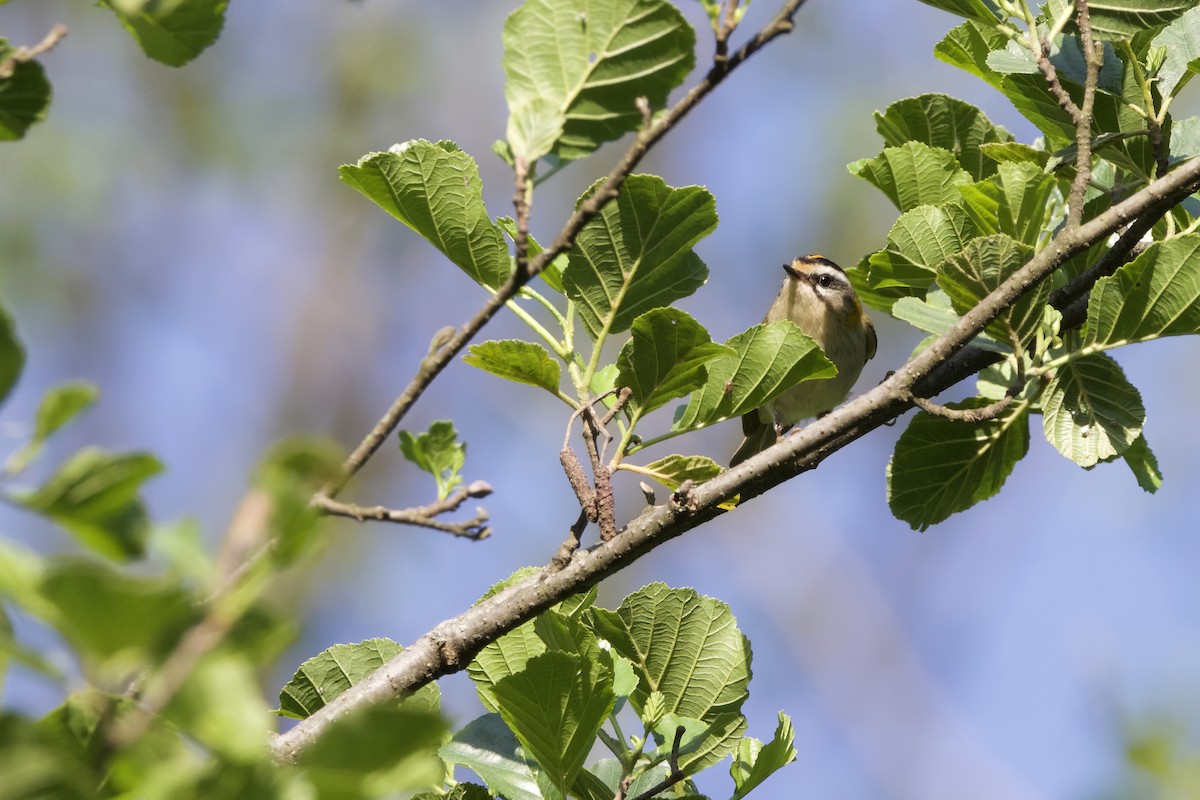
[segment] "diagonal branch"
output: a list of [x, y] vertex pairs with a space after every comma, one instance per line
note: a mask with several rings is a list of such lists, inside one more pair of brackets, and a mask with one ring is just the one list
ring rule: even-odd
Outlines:
[[995, 317], [1046, 278], [1064, 261], [1154, 208], [1169, 208], [1200, 187], [1200, 161], [1197, 157], [1094, 218], [1078, 226], [1063, 229], [1052, 242], [923, 351], [878, 386], [725, 473], [689, 490], [686, 503], [667, 503], [645, 509], [613, 539], [573, 555], [567, 563], [546, 568], [475, 605], [457, 617], [440, 623], [376, 672], [273, 741], [271, 747], [277, 760], [296, 762], [332, 723], [357, 709], [403, 696], [442, 676], [462, 670], [483, 646], [563, 599], [588, 588], [662, 544], [724, 513], [718, 504], [738, 493], [743, 502], [819, 465], [826, 457], [911, 408], [906, 392], [930, 397], [958, 382], [986, 363], [987, 355], [967, 345]]
[[678, 124], [701, 100], [707, 96], [735, 69], [764, 46], [793, 28], [793, 18], [806, 0], [787, 0], [777, 14], [744, 45], [726, 59], [715, 62], [704, 78], [654, 123], [641, 129], [624, 155], [593, 194], [576, 208], [553, 241], [537, 256], [528, 260], [527, 269], [514, 271], [505, 282], [461, 328], [453, 329], [421, 362], [413, 378], [369, 433], [344, 462], [337, 477], [323, 486], [319, 493], [333, 500], [390, 436], [410, 409], [439, 374], [509, 300], [556, 257], [570, 249], [583, 226], [597, 215], [606, 204], [616, 198], [624, 181], [651, 148]]
[[492, 487], [485, 481], [475, 481], [468, 486], [460, 488], [446, 498], [430, 504], [406, 509], [392, 509], [382, 506], [366, 507], [337, 501], [322, 493], [315, 494], [311, 501], [312, 507], [324, 514], [346, 517], [362, 522], [367, 520], [384, 521], [427, 528], [474, 540], [483, 540], [492, 532], [486, 524], [489, 518], [485, 510], [478, 508], [474, 519], [462, 522], [449, 523], [436, 519], [440, 515], [457, 510], [468, 498], [482, 498], [492, 493]]

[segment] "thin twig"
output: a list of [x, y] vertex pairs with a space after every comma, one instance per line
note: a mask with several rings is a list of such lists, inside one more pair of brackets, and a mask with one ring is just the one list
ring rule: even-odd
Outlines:
[[482, 498], [492, 493], [492, 487], [484, 481], [476, 481], [468, 486], [460, 488], [446, 498], [431, 504], [405, 509], [392, 509], [382, 506], [365, 507], [338, 501], [322, 493], [315, 495], [310, 502], [314, 508], [325, 514], [350, 518], [360, 522], [368, 520], [383, 521], [433, 529], [466, 539], [479, 540], [487, 538], [492, 531], [486, 524], [489, 518], [485, 509], [477, 508], [475, 518], [454, 524], [441, 521], [435, 517], [457, 510], [468, 498]]
[[713, 66], [702, 80], [653, 124], [643, 128], [623, 156], [593, 193], [576, 208], [552, 242], [540, 253], [529, 261], [527, 271], [514, 271], [478, 311], [441, 346], [422, 361], [412, 379], [372, 429], [342, 464], [338, 476], [321, 488], [320, 493], [333, 500], [388, 438], [415, 402], [441, 372], [522, 286], [538, 274], [559, 255], [571, 249], [580, 230], [616, 197], [625, 180], [651, 148], [669, 132], [705, 97], [709, 94], [735, 69], [770, 42], [793, 29], [793, 17], [807, 0], [787, 0], [775, 17], [726, 60]]
[[589, 521], [589, 516], [586, 509], [581, 509], [580, 515], [570, 529], [567, 537], [556, 552], [547, 566], [548, 571], [558, 571], [567, 566], [580, 545], [582, 533]]
[[63, 24], [56, 24], [40, 42], [32, 46], [26, 46], [16, 47], [4, 60], [0, 61], [0, 79], [6, 79], [11, 77], [17, 65], [31, 61], [53, 49], [68, 34], [68, 29]]
[[[682, 738], [685, 732], [685, 727], [680, 725], [676, 728], [669, 761], [670, 769], [669, 774], [657, 784], [638, 795], [631, 800], [649, 800], [662, 792], [678, 783], [686, 778], [686, 773], [679, 768], [679, 757]], [[619, 794], [617, 800], [621, 800]]]

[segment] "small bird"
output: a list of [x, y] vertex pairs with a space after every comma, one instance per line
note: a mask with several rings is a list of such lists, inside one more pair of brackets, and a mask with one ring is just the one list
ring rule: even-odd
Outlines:
[[865, 365], [877, 352], [877, 338], [875, 330], [843, 269], [829, 259], [816, 253], [797, 258], [790, 264], [782, 265], [786, 275], [782, 288], [766, 315], [765, 323], [789, 319], [816, 342], [839, 371], [835, 377], [805, 381], [785, 391], [769, 403], [742, 416], [742, 427], [746, 438], [731, 460], [732, 467], [774, 443], [780, 435], [801, 420], [825, 414], [846, 398]]

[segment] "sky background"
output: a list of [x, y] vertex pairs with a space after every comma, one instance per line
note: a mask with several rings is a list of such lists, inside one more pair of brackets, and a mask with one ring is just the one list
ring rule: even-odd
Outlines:
[[[18, 447], [44, 389], [71, 377], [94, 380], [104, 391], [99, 407], [55, 441], [41, 471], [83, 444], [155, 451], [169, 467], [145, 492], [155, 520], [196, 517], [212, 541], [221, 533], [262, 450], [282, 435], [309, 430], [355, 445], [404, 385], [436, 329], [468, 319], [484, 293], [421, 239], [337, 180], [337, 166], [409, 138], [452, 139], [479, 161], [490, 214], [511, 214], [511, 173], [489, 150], [505, 129], [500, 27], [516, 1], [259, 0], [231, 3], [223, 37], [194, 63], [178, 71], [149, 61], [107, 12], [66, 0], [16, 0], [0, 9], [0, 31], [16, 43], [35, 43], [58, 21], [71, 33], [44, 61], [56, 92], [50, 116], [21, 142], [0, 145], [0, 290], [28, 349], [27, 371], [0, 415], [0, 448]], [[763, 800], [812, 796], [853, 800], [1097, 798], [1122, 771], [1121, 734], [1125, 722], [1199, 711], [1200, 615], [1195, 500], [1200, 451], [1194, 415], [1200, 345], [1194, 338], [1153, 343], [1116, 354], [1146, 402], [1148, 438], [1167, 481], [1156, 496], [1145, 495], [1121, 463], [1085, 472], [1059, 455], [1039, 434], [998, 497], [919, 535], [887, 510], [884, 471], [900, 427], [879, 429], [796, 480], [652, 553], [601, 586], [604, 605], [653, 580], [695, 588], [728, 603], [754, 646], [749, 733], [769, 739], [779, 709], [795, 719], [799, 759], [754, 793]], [[794, 31], [751, 59], [641, 164], [673, 185], [702, 184], [716, 195], [720, 226], [696, 248], [711, 270], [709, 284], [680, 304], [721, 340], [758, 321], [777, 287], [779, 262], [816, 250], [847, 266], [882, 246], [896, 210], [844, 165], [881, 149], [870, 113], [904, 97], [940, 90], [978, 105], [1024, 142], [1036, 135], [997, 92], [931, 57], [932, 47], [957, 20], [913, 0], [806, 3]], [[578, 510], [556, 458], [568, 414], [557, 400], [456, 362], [418, 404], [403, 427], [423, 431], [435, 419], [452, 418], [469, 445], [465, 478], [490, 481], [493, 537], [476, 544], [417, 529], [338, 523], [320, 564], [278, 593], [301, 614], [302, 635], [266, 685], [272, 695], [303, 659], [335, 643], [386, 635], [404, 644], [463, 609], [514, 568], [548, 561]], [[353, 486], [347, 499], [399, 507], [429, 501], [433, 485], [387, 445]], [[552, 238], [581, 190], [609, 169], [624, 146], [616, 143], [539, 188], [532, 227], [538, 238]], [[875, 312], [881, 350], [862, 375], [859, 392], [902, 363], [922, 335]], [[48, 552], [72, 547], [65, 534], [4, 508], [0, 531]], [[37, 712], [57, 703], [57, 688], [28, 676], [8, 682], [3, 704]], [[458, 726], [482, 712], [465, 675], [442, 680], [446, 712]], [[738, 425], [728, 422], [680, 444], [723, 461], [737, 444]], [[699, 33], [699, 64], [707, 63], [713, 49], [697, 2], [680, 0]], [[620, 519], [632, 517], [643, 503], [634, 480], [618, 484]], [[526, 336], [512, 314], [501, 314], [483, 338]], [[746, 31], [763, 25], [777, 5], [756, 0], [743, 23]], [[714, 798], [729, 793], [727, 777], [701, 783]], [[1185, 92], [1176, 119], [1197, 110]]]

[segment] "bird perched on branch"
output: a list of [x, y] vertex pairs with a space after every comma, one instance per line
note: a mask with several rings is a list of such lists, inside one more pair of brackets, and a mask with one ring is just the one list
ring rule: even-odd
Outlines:
[[786, 274], [782, 288], [766, 314], [765, 323], [789, 319], [816, 342], [839, 371], [835, 377], [805, 381], [787, 390], [765, 405], [743, 415], [742, 423], [745, 439], [730, 461], [732, 467], [774, 443], [782, 433], [803, 419], [823, 415], [846, 398], [865, 365], [876, 353], [877, 337], [873, 326], [844, 271], [836, 263], [818, 254], [800, 257], [782, 267]]

